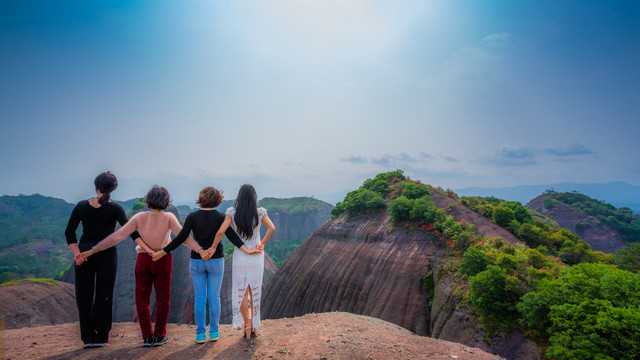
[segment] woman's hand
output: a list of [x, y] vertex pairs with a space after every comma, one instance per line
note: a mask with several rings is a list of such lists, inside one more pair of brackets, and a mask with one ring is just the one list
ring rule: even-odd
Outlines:
[[87, 260], [79, 258], [80, 252], [79, 247], [77, 243], [72, 243], [70, 244], [69, 243], [69, 248], [70, 248], [72, 252], [74, 257], [74, 261], [77, 266], [78, 266], [85, 262]]
[[246, 254], [249, 255], [258, 254], [262, 253], [262, 249], [261, 249], [257, 247], [252, 249], [248, 249], [244, 244], [243, 246], [239, 248]]
[[151, 255], [152, 259], [154, 262], [159, 260], [167, 254], [162, 250], [160, 250], [152, 254]]
[[264, 245], [261, 241], [257, 246], [257, 247], [255, 248], [260, 250], [260, 253], [264, 251]]
[[203, 261], [206, 261], [210, 259], [212, 255], [213, 254], [209, 252], [210, 248], [209, 250], [201, 249], [198, 252], [201, 257]]
[[148, 246], [141, 237], [134, 240], [146, 253], [152, 256], [157, 252], [155, 251]]
[[76, 266], [80, 266], [81, 265], [88, 260], [85, 258], [80, 257], [80, 253], [79, 253], [74, 256], [74, 259]]
[[86, 261], [87, 261], [88, 257], [89, 257], [95, 253], [96, 252], [92, 249], [82, 252], [75, 256], [76, 265], [80, 265]]

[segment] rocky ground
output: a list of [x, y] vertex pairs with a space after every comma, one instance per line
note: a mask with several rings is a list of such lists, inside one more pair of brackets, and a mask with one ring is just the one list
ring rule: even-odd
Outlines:
[[319, 314], [309, 314], [301, 317], [262, 321], [260, 336], [248, 340], [241, 338], [240, 331], [232, 331], [230, 325], [221, 325], [221, 339], [214, 343], [197, 344], [193, 341], [196, 326], [169, 324], [168, 329], [169, 342], [161, 347], [142, 348], [138, 323], [114, 323], [111, 334], [111, 345], [105, 348], [82, 349], [77, 322], [57, 325], [35, 326], [19, 329], [4, 330], [0, 339], [0, 358], [15, 360], [20, 359], [209, 359], [347, 359], [450, 359], [499, 360], [498, 356], [459, 344], [416, 335], [391, 323], [368, 317], [338, 312]]

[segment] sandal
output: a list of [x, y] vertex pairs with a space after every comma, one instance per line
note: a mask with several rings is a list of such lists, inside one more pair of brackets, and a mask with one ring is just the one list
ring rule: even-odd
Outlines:
[[251, 335], [251, 334], [253, 330], [252, 324], [244, 324], [244, 337], [246, 337], [246, 339], [250, 339]]

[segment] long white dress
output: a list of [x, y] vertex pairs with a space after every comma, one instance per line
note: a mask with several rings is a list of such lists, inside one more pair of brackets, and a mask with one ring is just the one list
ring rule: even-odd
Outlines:
[[[248, 255], [238, 248], [234, 247], [232, 263], [232, 323], [233, 329], [243, 329], [243, 319], [240, 313], [240, 306], [247, 286], [251, 286], [252, 300], [253, 328], [256, 329], [260, 327], [260, 309], [261, 295], [264, 267], [264, 253]], [[263, 216], [267, 214], [266, 208], [258, 208], [258, 215], [259, 219], [258, 224], [253, 230], [253, 235], [249, 240], [238, 234], [248, 249], [253, 249], [261, 242], [260, 231]], [[238, 233], [236, 224], [233, 219], [235, 214], [235, 208], [232, 207], [227, 209], [226, 214], [231, 216], [232, 220], [231, 228]]]

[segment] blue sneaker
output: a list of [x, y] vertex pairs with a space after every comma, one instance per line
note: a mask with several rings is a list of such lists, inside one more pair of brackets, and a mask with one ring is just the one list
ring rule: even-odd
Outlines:
[[201, 344], [206, 342], [206, 333], [199, 333], [201, 334], [196, 334], [195, 341], [196, 343]]
[[216, 332], [210, 332], [210, 341], [217, 341], [220, 337], [220, 336], [219, 332], [215, 331]]

